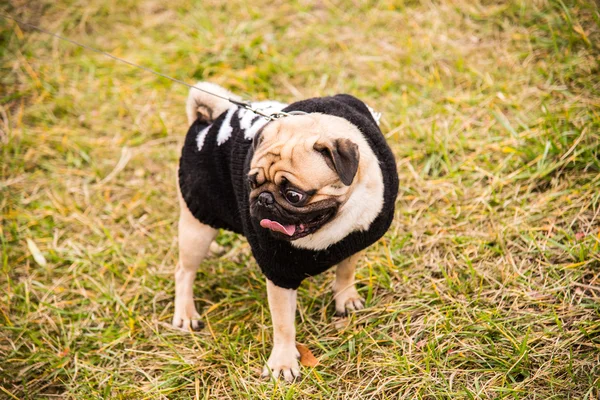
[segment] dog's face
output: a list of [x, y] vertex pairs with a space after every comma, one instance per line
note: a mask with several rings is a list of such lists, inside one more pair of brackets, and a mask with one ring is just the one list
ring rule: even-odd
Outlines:
[[261, 227], [269, 230], [275, 238], [293, 241], [315, 233], [335, 220], [341, 207], [345, 204], [359, 180], [358, 172], [361, 159], [358, 145], [351, 139], [361, 135], [358, 129], [347, 121], [340, 118], [322, 114], [312, 114], [285, 117], [268, 123], [254, 138], [254, 152], [248, 175], [248, 181], [250, 185], [250, 212], [252, 217], [259, 221]]

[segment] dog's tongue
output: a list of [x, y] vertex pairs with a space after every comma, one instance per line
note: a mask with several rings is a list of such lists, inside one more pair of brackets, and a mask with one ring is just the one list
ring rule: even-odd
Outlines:
[[282, 233], [291, 236], [295, 233], [296, 228], [295, 225], [283, 225], [275, 221], [272, 221], [268, 219], [263, 219], [259, 222], [261, 227], [269, 229], [273, 231]]

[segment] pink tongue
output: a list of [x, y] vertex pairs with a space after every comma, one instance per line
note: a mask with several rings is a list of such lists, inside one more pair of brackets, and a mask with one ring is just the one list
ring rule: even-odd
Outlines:
[[262, 219], [260, 222], [261, 227], [269, 229], [273, 231], [282, 233], [291, 236], [295, 233], [296, 227], [295, 229], [295, 225], [281, 225], [280, 223], [266, 219]]

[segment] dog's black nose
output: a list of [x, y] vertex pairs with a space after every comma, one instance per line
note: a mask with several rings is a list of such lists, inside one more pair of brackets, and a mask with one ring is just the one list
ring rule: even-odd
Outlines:
[[258, 204], [265, 207], [272, 207], [272, 206], [274, 202], [274, 198], [272, 194], [268, 192], [263, 192], [259, 194], [258, 199]]

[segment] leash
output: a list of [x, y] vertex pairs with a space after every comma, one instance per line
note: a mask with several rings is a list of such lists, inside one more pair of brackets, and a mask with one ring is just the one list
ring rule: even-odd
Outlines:
[[209, 91], [187, 83], [179, 79], [167, 75], [160, 72], [144, 66], [136, 64], [127, 60], [118, 57], [112, 54], [81, 43], [74, 40], [49, 31], [1, 12], [0, 16], [13, 21], [20, 25], [29, 27], [43, 33], [54, 37], [85, 49], [105, 56], [128, 65], [145, 71], [168, 80], [225, 100], [229, 102], [252, 112], [270, 121], [283, 117], [294, 115], [303, 115], [308, 113], [301, 111], [295, 111], [285, 112], [281, 111], [269, 114], [263, 111], [259, 108], [255, 108], [250, 101], [241, 101], [214, 93]]

